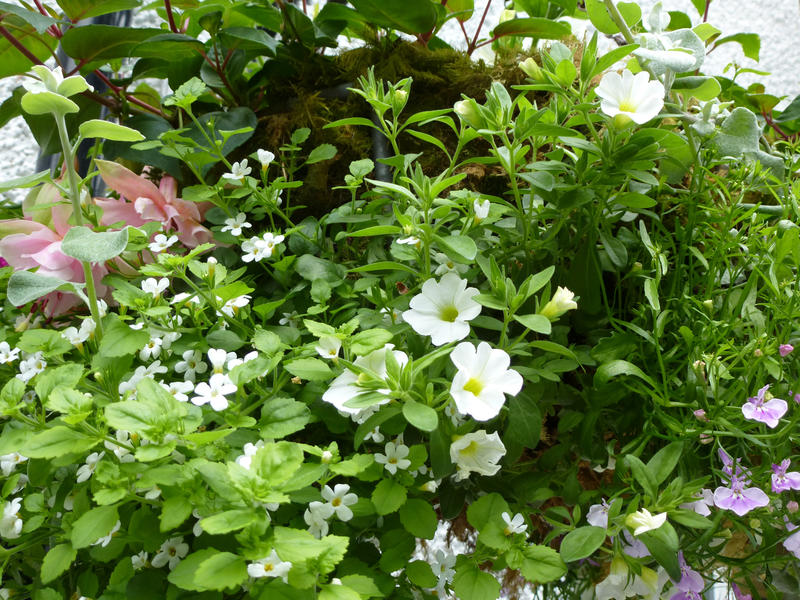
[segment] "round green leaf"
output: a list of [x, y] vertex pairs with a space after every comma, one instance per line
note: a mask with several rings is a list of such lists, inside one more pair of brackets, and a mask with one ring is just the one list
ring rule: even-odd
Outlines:
[[433, 539], [438, 525], [438, 518], [435, 511], [429, 502], [421, 499], [409, 499], [399, 510], [400, 520], [406, 530], [410, 533], [418, 538], [429, 539]]
[[415, 401], [409, 400], [403, 406], [403, 415], [410, 424], [423, 431], [434, 431], [438, 425], [438, 415], [434, 409]]
[[64, 237], [61, 247], [64, 254], [85, 262], [104, 262], [121, 254], [127, 245], [128, 241], [128, 229], [98, 233], [93, 231], [87, 227], [72, 227]]

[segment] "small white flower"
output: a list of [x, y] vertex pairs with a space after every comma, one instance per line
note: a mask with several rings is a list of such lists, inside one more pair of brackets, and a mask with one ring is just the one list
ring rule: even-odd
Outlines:
[[26, 383], [46, 368], [47, 362], [44, 360], [42, 352], [37, 352], [20, 361], [19, 368], [20, 373], [16, 375], [16, 378]]
[[134, 571], [138, 571], [146, 567], [148, 560], [149, 556], [146, 551], [142, 550], [138, 554], [131, 556], [131, 561]]
[[463, 435], [452, 443], [450, 449], [450, 458], [456, 465], [458, 469], [455, 479], [460, 480], [468, 478], [471, 472], [490, 476], [496, 474], [500, 469], [498, 462], [506, 453], [506, 449], [496, 431], [488, 435], [484, 429]]
[[151, 295], [155, 299], [159, 298], [169, 286], [169, 280], [166, 278], [162, 278], [157, 280], [154, 278], [146, 278], [141, 284], [141, 289], [145, 292]]
[[403, 312], [403, 318], [419, 334], [431, 336], [431, 342], [436, 346], [463, 339], [471, 332], [468, 322], [480, 314], [482, 306], [472, 299], [478, 292], [477, 288], [466, 287], [468, 282], [452, 272], [444, 274], [439, 283], [433, 279], [425, 281], [419, 294], [413, 297], [410, 302], [410, 310]]
[[408, 237], [399, 238], [397, 241], [398, 244], [403, 245], [413, 245], [415, 246], [420, 244], [420, 239], [415, 236], [406, 236]]
[[238, 388], [226, 375], [220, 373], [216, 373], [211, 376], [209, 383], [203, 382], [197, 384], [194, 391], [196, 395], [190, 401], [198, 407], [208, 403], [214, 411], [219, 411], [223, 410], [228, 407], [229, 403], [226, 395], [231, 394], [236, 392]]
[[122, 430], [116, 430], [115, 437], [119, 444], [117, 444], [107, 440], [104, 443], [105, 448], [113, 452], [120, 462], [125, 463], [135, 462], [135, 458], [129, 449], [121, 444], [131, 445], [129, 432]]
[[171, 382], [170, 383], [160, 382], [160, 385], [171, 394], [174, 398], [180, 402], [188, 402], [188, 394], [194, 390], [194, 382], [186, 380], [185, 381]]
[[443, 275], [446, 273], [453, 272], [459, 275], [466, 273], [469, 267], [465, 265], [457, 263], [451, 259], [445, 254], [440, 252], [436, 252], [433, 257], [438, 264], [438, 265], [434, 272], [435, 275]]
[[329, 528], [327, 520], [333, 515], [333, 507], [329, 504], [318, 501], [312, 501], [304, 513], [304, 520], [309, 527], [309, 532], [316, 537], [320, 538], [328, 534]]
[[689, 503], [681, 504], [679, 508], [691, 510], [702, 516], [708, 516], [712, 513], [709, 508], [714, 506], [714, 497], [713, 492], [709, 489], [703, 488], [694, 495], [695, 501]]
[[388, 442], [385, 446], [385, 454], [377, 453], [374, 456], [376, 463], [383, 464], [385, 469], [394, 475], [398, 469], [403, 470], [407, 470], [411, 463], [406, 457], [409, 455], [409, 448], [402, 443]]
[[431, 493], [435, 493], [439, 486], [441, 482], [440, 480], [429, 480], [420, 486], [420, 490]]
[[89, 338], [90, 332], [85, 330], [82, 326], [80, 330], [75, 327], [69, 327], [61, 332], [61, 337], [65, 339], [74, 346], [80, 346]]
[[99, 462], [104, 456], [105, 452], [104, 451], [99, 453], [95, 452], [91, 453], [86, 459], [85, 464], [78, 468], [76, 480], [78, 484], [86, 481], [91, 478], [96, 469]]
[[333, 359], [338, 357], [342, 345], [340, 339], [335, 336], [323, 336], [315, 347], [315, 349], [320, 356], [327, 359]]
[[343, 521], [348, 521], [353, 518], [353, 513], [349, 506], [356, 503], [358, 499], [357, 495], [353, 493], [348, 493], [351, 487], [347, 484], [336, 484], [332, 490], [327, 484], [321, 489], [321, 494], [331, 507], [338, 518]]
[[275, 154], [267, 150], [262, 149], [258, 149], [256, 153], [258, 161], [260, 162], [263, 170], [267, 169], [271, 162], [275, 159]]
[[504, 529], [504, 533], [507, 537], [513, 534], [525, 534], [527, 531], [527, 525], [524, 521], [524, 517], [518, 513], [513, 516], [513, 518], [506, 512], [501, 513], [501, 517], [506, 524]]
[[473, 209], [475, 216], [475, 221], [479, 222], [487, 218], [490, 212], [491, 202], [487, 199], [483, 198], [476, 198], [473, 202]]
[[497, 416], [505, 402], [505, 394], [516, 396], [522, 388], [523, 380], [518, 372], [509, 368], [510, 358], [506, 351], [491, 348], [487, 342], [480, 342], [477, 348], [470, 342], [462, 342], [450, 353], [450, 359], [458, 369], [451, 385], [450, 392], [460, 413], [470, 416], [479, 421], [487, 421]]
[[[250, 295], [243, 295], [227, 300], [220, 308], [218, 314], [224, 314], [232, 318], [237, 314], [239, 310], [249, 304], [251, 297]], [[217, 296], [218, 301], [221, 299]]]
[[174, 369], [176, 373], [183, 373], [186, 381], [195, 381], [196, 374], [201, 374], [207, 372], [208, 366], [202, 360], [202, 353], [198, 350], [187, 350], [182, 355], [182, 360], [175, 364]]
[[108, 304], [103, 300], [98, 298], [97, 303], [99, 316], [102, 318], [102, 317], [106, 316], [108, 308]]
[[150, 251], [155, 253], [159, 253], [169, 248], [173, 245], [178, 241], [178, 237], [174, 235], [168, 237], [163, 234], [158, 234], [154, 237], [154, 241], [149, 244]]
[[221, 229], [222, 232], [229, 232], [234, 236], [240, 236], [243, 229], [251, 227], [251, 223], [247, 222], [247, 214], [240, 212], [234, 217], [229, 218], [224, 221], [224, 225]]
[[437, 550], [434, 555], [431, 568], [441, 583], [451, 583], [455, 574], [456, 555]]
[[574, 294], [569, 289], [559, 286], [550, 301], [544, 307], [539, 310], [539, 314], [543, 315], [552, 321], [557, 319], [569, 310], [573, 310], [578, 308], [577, 303], [573, 300]]
[[634, 530], [634, 536], [637, 536], [645, 532], [657, 529], [663, 525], [667, 519], [667, 514], [666, 512], [653, 515], [646, 509], [643, 508], [638, 511], [628, 515], [625, 522], [628, 527]]
[[252, 170], [248, 165], [248, 159], [244, 159], [240, 162], [234, 162], [231, 167], [231, 172], [223, 174], [222, 178], [234, 183], [241, 183], [244, 178], [250, 174]]
[[264, 446], [263, 440], [258, 440], [255, 444], [251, 443], [246, 443], [243, 448], [243, 454], [236, 458], [235, 462], [246, 470], [250, 470], [252, 461], [252, 459], [260, 448]]
[[638, 124], [646, 123], [658, 115], [664, 104], [665, 88], [660, 81], [651, 81], [648, 71], [641, 71], [635, 75], [626, 68], [621, 75], [613, 71], [605, 74], [594, 91], [601, 100], [601, 111], [611, 117], [619, 117], [623, 122], [631, 120]]
[[379, 429], [379, 426], [376, 426], [364, 436], [364, 441], [372, 441], [379, 444], [383, 442], [385, 438]]
[[180, 304], [188, 308], [190, 303], [199, 305], [203, 301], [196, 295], [183, 292], [174, 296], [170, 304]]
[[234, 358], [228, 359], [226, 366], [227, 371], [232, 371], [236, 367], [246, 363], [255, 359], [258, 357], [258, 351], [255, 350], [248, 353], [242, 358], [235, 357], [234, 353]]
[[162, 338], [153, 335], [150, 339], [139, 352], [139, 359], [144, 362], [159, 356], [162, 348]]
[[12, 452], [12, 453], [0, 456], [0, 470], [5, 477], [9, 477], [15, 469], [17, 465], [23, 463], [29, 459], [17, 452]]
[[16, 498], [6, 502], [3, 508], [3, 513], [0, 519], [0, 536], [7, 539], [15, 539], [20, 537], [23, 525], [23, 522], [19, 515], [22, 499]]
[[402, 313], [398, 310], [393, 308], [385, 307], [378, 311], [383, 315], [383, 319], [386, 324], [391, 325], [400, 323], [403, 321], [402, 317]]
[[254, 578], [262, 578], [267, 577], [276, 578], [280, 578], [286, 583], [288, 583], [288, 575], [293, 563], [282, 561], [273, 548], [269, 556], [253, 562], [247, 565], [247, 571], [250, 576]]
[[296, 310], [289, 313], [282, 313], [282, 318], [278, 321], [279, 325], [286, 326], [294, 328], [298, 328], [297, 321], [299, 316]]
[[224, 372], [225, 366], [227, 361], [235, 359], [237, 355], [233, 352], [227, 352], [222, 349], [212, 349], [207, 352], [208, 359], [212, 366], [212, 370], [214, 374], [219, 374]]
[[144, 326], [144, 322], [143, 321], [139, 321], [135, 323], [130, 325], [130, 329], [135, 330], [142, 330]]
[[92, 545], [95, 546], [107, 547], [111, 541], [114, 534], [119, 530], [121, 526], [121, 522], [118, 520], [111, 530], [107, 535], [102, 537], [95, 541]]
[[16, 348], [12, 349], [7, 342], [3, 341], [4, 342], [0, 342], [0, 364], [11, 364], [15, 360], [17, 360], [21, 349]]
[[173, 570], [188, 553], [189, 545], [183, 542], [183, 537], [175, 537], [169, 539], [162, 543], [158, 553], [154, 556], [151, 563], [153, 567], [158, 568], [168, 565], [170, 570]]
[[608, 518], [610, 507], [604, 499], [601, 504], [597, 504], [590, 506], [586, 516], [587, 521], [591, 526], [606, 528], [608, 527]]
[[156, 485], [146, 490], [145, 497], [147, 499], [154, 500], [161, 496], [162, 490]]

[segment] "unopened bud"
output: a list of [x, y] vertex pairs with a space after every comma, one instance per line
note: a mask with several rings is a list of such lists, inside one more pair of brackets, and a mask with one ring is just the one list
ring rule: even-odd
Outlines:
[[795, 501], [789, 501], [786, 506], [787, 511], [792, 514], [796, 513], [800, 509], [800, 505]]
[[693, 412], [694, 415], [699, 421], [704, 422], [708, 422], [708, 418], [707, 418], [705, 410], [701, 409], [698, 409]]
[[519, 63], [518, 66], [529, 78], [536, 82], [544, 81], [545, 79], [543, 71], [532, 57], [530, 57]]
[[763, 351], [760, 349], [755, 349], [753, 353], [754, 356], [757, 357], [762, 357], [763, 355]]

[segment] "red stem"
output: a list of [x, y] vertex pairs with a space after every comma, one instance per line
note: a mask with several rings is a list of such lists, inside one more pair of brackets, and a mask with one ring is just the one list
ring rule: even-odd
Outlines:
[[492, 0], [488, 0], [485, 8], [472, 41], [469, 45], [467, 50], [467, 54], [470, 55], [477, 47], [477, 41], [479, 36], [485, 20], [487, 16]]
[[706, 4], [704, 13], [703, 18], [703, 23], [707, 22], [709, 11], [711, 0], [706, 0]]
[[34, 55], [2, 25], [0, 25], [0, 34], [8, 40], [10, 44], [14, 46], [18, 51], [35, 64], [44, 64]]
[[170, 29], [174, 33], [180, 33], [175, 23], [174, 19], [170, 0], [164, 0], [164, 3]]
[[779, 135], [785, 140], [789, 141], [794, 136], [790, 136], [783, 131], [779, 126], [772, 118], [772, 116], [765, 111], [762, 111], [762, 115], [765, 119], [766, 123]]
[[115, 85], [107, 78], [103, 72], [97, 69], [94, 72], [113, 92], [119, 96], [124, 96], [130, 103], [137, 105], [146, 110], [161, 117], [165, 117], [164, 113], [160, 110], [137, 98], [131, 94], [129, 94], [121, 87]]

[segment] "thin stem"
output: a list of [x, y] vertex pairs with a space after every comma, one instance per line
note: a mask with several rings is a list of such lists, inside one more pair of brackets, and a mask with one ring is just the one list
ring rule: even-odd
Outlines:
[[0, 35], [7, 39], [11, 45], [15, 47], [18, 51], [34, 64], [44, 64], [33, 54], [2, 25], [0, 25]]
[[476, 48], [477, 41], [488, 13], [492, 0], [488, 0], [472, 41], [469, 45], [467, 49], [467, 55], [471, 55], [471, 54]]
[[164, 118], [167, 116], [160, 110], [128, 93], [124, 88], [117, 86], [111, 82], [105, 74], [101, 70], [97, 69], [94, 72], [114, 93], [121, 97], [123, 97], [130, 102], [139, 106], [146, 110]]
[[170, 29], [173, 33], [180, 33], [175, 23], [170, 0], [164, 0], [164, 3], [169, 25]]

